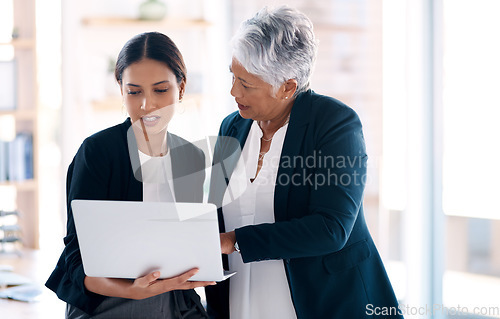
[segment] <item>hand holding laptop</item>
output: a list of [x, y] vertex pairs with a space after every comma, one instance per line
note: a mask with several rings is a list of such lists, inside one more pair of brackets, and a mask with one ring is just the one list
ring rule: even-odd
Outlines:
[[116, 278], [90, 277], [85, 277], [85, 287], [90, 291], [99, 294], [116, 297], [138, 300], [148, 298], [163, 293], [174, 290], [184, 290], [193, 289], [199, 287], [205, 287], [209, 285], [215, 285], [216, 281], [187, 281], [199, 271], [196, 267], [178, 276], [165, 279], [160, 279], [160, 272], [156, 271], [134, 280], [120, 279]]

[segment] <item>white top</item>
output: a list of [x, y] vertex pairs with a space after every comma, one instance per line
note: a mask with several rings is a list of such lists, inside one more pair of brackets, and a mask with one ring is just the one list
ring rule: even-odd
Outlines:
[[[288, 124], [282, 127], [274, 134], [268, 153], [264, 156], [263, 165], [255, 180], [251, 184], [250, 179], [255, 177], [260, 151], [262, 132], [255, 120], [252, 125], [240, 158], [232, 175], [223, 200], [223, 211], [226, 231], [231, 231], [242, 226], [265, 223], [274, 223], [274, 193], [279, 162]], [[229, 255], [229, 270], [238, 272], [230, 280], [230, 317], [234, 319], [270, 319], [283, 318], [292, 319], [296, 317], [282, 260], [273, 260], [248, 263], [244, 264], [239, 253]]]
[[141, 165], [141, 171], [143, 186], [143, 202], [175, 202], [175, 198], [173, 182], [172, 167], [170, 152], [168, 152], [165, 156], [157, 157], [152, 157], [139, 151], [139, 157]]

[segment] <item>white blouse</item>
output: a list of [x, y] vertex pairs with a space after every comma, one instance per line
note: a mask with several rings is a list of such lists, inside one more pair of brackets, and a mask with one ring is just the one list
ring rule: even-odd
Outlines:
[[[228, 232], [243, 226], [267, 223], [274, 223], [274, 192], [281, 153], [288, 124], [282, 127], [274, 134], [269, 151], [265, 154], [260, 172], [255, 179], [261, 143], [262, 131], [255, 120], [252, 125], [240, 158], [232, 175], [223, 200], [223, 212], [226, 229]], [[282, 260], [272, 260], [249, 263], [244, 264], [240, 254], [234, 253], [229, 256], [229, 270], [238, 272], [230, 280], [230, 317], [236, 319], [296, 318], [296, 317]], [[249, 181], [254, 178], [253, 183]]]
[[139, 151], [139, 157], [141, 165], [141, 171], [143, 186], [143, 202], [175, 202], [175, 196], [173, 183], [172, 166], [170, 152], [168, 152], [165, 156], [157, 157], [151, 157]]

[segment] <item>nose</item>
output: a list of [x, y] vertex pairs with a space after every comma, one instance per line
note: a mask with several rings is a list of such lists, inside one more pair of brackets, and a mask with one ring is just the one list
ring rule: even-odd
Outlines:
[[152, 111], [157, 108], [157, 105], [155, 99], [150, 95], [147, 96], [146, 95], [142, 101], [141, 109], [142, 109], [148, 113]]
[[232, 85], [230, 92], [230, 94], [234, 97], [241, 97], [241, 92], [237, 87], [237, 82], [233, 80]]

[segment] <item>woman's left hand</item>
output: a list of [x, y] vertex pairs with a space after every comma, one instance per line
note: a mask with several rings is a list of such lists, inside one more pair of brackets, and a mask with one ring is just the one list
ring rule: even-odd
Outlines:
[[222, 254], [230, 254], [236, 251], [234, 247], [236, 240], [235, 231], [230, 231], [232, 232], [222, 233], [220, 234], [221, 250]]

